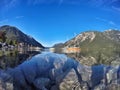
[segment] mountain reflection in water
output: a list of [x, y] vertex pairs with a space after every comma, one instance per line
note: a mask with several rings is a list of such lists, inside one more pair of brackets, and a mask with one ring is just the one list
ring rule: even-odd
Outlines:
[[[120, 70], [119, 66], [114, 67], [112, 66], [107, 66], [101, 65], [93, 66], [91, 67], [82, 65], [78, 62], [73, 59], [67, 57], [66, 55], [62, 54], [58, 54], [46, 52], [39, 54], [31, 58], [31, 60], [27, 61], [26, 61], [15, 68], [10, 70], [9, 68], [6, 72], [10, 74], [13, 78], [14, 90], [118, 90], [120, 87], [120, 81], [119, 83], [120, 77]], [[114, 89], [111, 89], [112, 88]]]
[[41, 52], [35, 51], [24, 51], [20, 52], [16, 50], [11, 50], [7, 51], [0, 51], [0, 68], [3, 69], [11, 68], [15, 67], [20, 64], [26, 60], [30, 60], [33, 56], [40, 53]]

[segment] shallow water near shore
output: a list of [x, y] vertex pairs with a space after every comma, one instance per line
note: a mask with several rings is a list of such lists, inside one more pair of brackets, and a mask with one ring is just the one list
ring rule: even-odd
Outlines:
[[[70, 58], [64, 54], [59, 54], [46, 51], [41, 52], [43, 53], [37, 53], [35, 56], [35, 54], [28, 59], [22, 63], [13, 68], [6, 69], [4, 73], [6, 73], [11, 76], [5, 81], [5, 82], [9, 82], [10, 78], [13, 80], [10, 82], [13, 86], [13, 89], [16, 90], [105, 90], [103, 89], [112, 90], [110, 89], [109, 88], [113, 85], [115, 89], [112, 89], [113, 90], [117, 89], [119, 90], [120, 80], [120, 70], [119, 66], [112, 66], [100, 65], [88, 66], [80, 64], [79, 62], [71, 58]], [[2, 76], [1, 78], [3, 79]]]
[[[44, 51], [46, 52], [41, 53], [43, 54], [39, 54], [34, 56], [29, 60], [24, 62], [15, 68], [10, 71], [8, 71], [12, 76], [13, 77], [14, 89], [17, 90], [51, 90], [53, 89], [51, 88], [56, 88], [56, 90], [72, 90], [74, 89], [72, 88], [77, 88], [73, 90], [83, 90], [85, 90], [81, 88], [86, 88], [86, 90], [89, 90], [94, 89], [98, 86], [102, 84], [106, 86], [105, 89], [109, 85], [116, 80], [120, 80], [119, 79], [119, 70], [120, 70], [119, 66], [114, 67], [110, 66], [101, 65], [91, 66], [92, 67], [88, 66], [82, 65], [78, 62], [75, 60], [70, 58], [63, 54], [58, 54]], [[117, 81], [116, 81], [118, 85], [120, 83]]]

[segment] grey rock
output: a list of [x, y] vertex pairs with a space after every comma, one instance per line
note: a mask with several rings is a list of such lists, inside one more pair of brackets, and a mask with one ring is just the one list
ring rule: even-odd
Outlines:
[[46, 78], [39, 78], [35, 79], [34, 83], [33, 81], [34, 86], [38, 89], [47, 90], [46, 87], [47, 86], [50, 84], [50, 79]]
[[0, 90], [13, 90], [14, 89], [13, 86], [13, 79], [10, 75], [6, 73], [1, 71], [0, 74]]
[[49, 75], [51, 80], [55, 81], [57, 76], [61, 75], [62, 73], [63, 75], [63, 72], [61, 68], [60, 69], [56, 69], [54, 68], [50, 70]]
[[104, 90], [120, 90], [120, 84], [111, 84], [105, 87], [107, 88]]
[[[65, 55], [53, 54], [42, 54], [39, 56], [35, 56], [32, 60], [25, 62], [12, 70], [11, 69], [7, 71], [7, 73], [3, 72], [5, 71], [0, 70], [0, 89], [2, 90], [6, 89], [5, 90], [9, 89], [12, 90], [12, 88], [13, 84], [14, 84], [14, 90], [33, 90], [33, 88], [34, 86], [36, 90], [120, 90], [120, 67], [118, 66], [114, 66], [96, 65], [91, 67], [89, 66], [84, 66], [77, 62], [64, 56]], [[11, 75], [13, 76], [13, 80], [11, 78], [12, 78]], [[14, 81], [14, 83], [13, 82], [12, 81]]]
[[97, 66], [92, 66], [92, 73], [91, 80], [89, 84], [90, 87], [94, 87], [100, 84], [104, 77], [104, 66], [102, 65], [95, 65]]
[[[37, 68], [35, 63], [33, 63], [26, 61], [28, 62], [24, 62], [21, 66], [20, 64], [20, 67], [19, 67], [22, 73], [21, 73], [24, 77], [23, 78], [27, 80], [30, 84], [32, 84], [34, 80], [37, 75], [37, 71], [36, 73]], [[34, 70], [32, 70], [33, 68], [34, 66]], [[30, 64], [29, 65], [29, 63], [30, 63]]]
[[[13, 78], [15, 86], [14, 84], [14, 90], [22, 90], [20, 89], [25, 90], [29, 88], [29, 90], [31, 90], [29, 85], [27, 83], [24, 75], [22, 71], [21, 72], [21, 68], [18, 67], [14, 69], [14, 73]], [[21, 87], [22, 87], [22, 88], [21, 89]]]
[[7, 90], [14, 90], [13, 83], [7, 82], [5, 83], [6, 89]]
[[87, 81], [91, 80], [92, 72], [92, 71], [91, 67], [87, 66], [83, 66], [79, 64], [77, 67], [77, 69], [82, 78], [83, 81]]
[[50, 90], [59, 90], [57, 86], [55, 85], [53, 86], [52, 86]]
[[102, 83], [94, 87], [94, 90], [105, 90], [105, 86], [106, 88], [105, 84]]
[[106, 74], [107, 84], [109, 84], [113, 81], [111, 80], [115, 80], [119, 77], [118, 76], [117, 72], [118, 74], [118, 68], [120, 67], [116, 66], [114, 67], [110, 67], [109, 71], [108, 69], [107, 72], [106, 71], [105, 76]]
[[[59, 89], [62, 90], [73, 90], [73, 88], [79, 88], [78, 89], [79, 90], [80, 90], [80, 84], [78, 80], [78, 77], [75, 70], [73, 68], [67, 71], [63, 74], [57, 77], [56, 82], [58, 86], [59, 84]], [[76, 89], [74, 89], [76, 90], [78, 90]], [[72, 77], [72, 78], [71, 79], [71, 77]]]

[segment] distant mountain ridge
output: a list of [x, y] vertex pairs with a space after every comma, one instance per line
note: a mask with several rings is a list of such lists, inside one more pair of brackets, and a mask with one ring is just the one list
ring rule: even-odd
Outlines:
[[0, 32], [4, 32], [5, 34], [6, 40], [7, 42], [12, 41], [16, 41], [20, 43], [25, 43], [29, 45], [35, 46], [43, 48], [43, 45], [38, 42], [33, 38], [23, 33], [22, 31], [15, 27], [13, 26], [5, 25], [0, 27]]
[[84, 32], [78, 35], [72, 39], [65, 42], [64, 45], [65, 46], [74, 46], [72, 45], [77, 46], [79, 46], [77, 47], [85, 45], [85, 43], [88, 44], [96, 43], [97, 44], [99, 42], [101, 42], [101, 44], [106, 42], [106, 43], [110, 42], [111, 43], [117, 43], [118, 44], [119, 43], [120, 45], [119, 41], [120, 43], [120, 31], [118, 30], [114, 30], [110, 29], [112, 30], [107, 30], [103, 32], [95, 31], [90, 31]]
[[[120, 64], [120, 32], [119, 30], [109, 29], [111, 30], [102, 31], [104, 32], [96, 31], [89, 31], [83, 32], [79, 34], [75, 37], [67, 41], [61, 46], [60, 47], [64, 48], [75, 47], [79, 47], [81, 49], [80, 54], [79, 53], [76, 58], [76, 55], [72, 54], [71, 56], [75, 58], [80, 61], [80, 63], [89, 65], [98, 64]], [[58, 48], [57, 45], [56, 47]]]

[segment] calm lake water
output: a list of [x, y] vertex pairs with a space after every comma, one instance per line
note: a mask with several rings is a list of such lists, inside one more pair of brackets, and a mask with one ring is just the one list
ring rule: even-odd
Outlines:
[[41, 51], [20, 51], [14, 50], [10, 50], [8, 51], [0, 51], [0, 68], [2, 69], [13, 68], [27, 60], [29, 60], [34, 56], [41, 53], [39, 52]]
[[[64, 77], [60, 75], [67, 75], [66, 71], [67, 72], [73, 68], [78, 74], [78, 82], [80, 83], [85, 80], [89, 84], [89, 88], [91, 87], [95, 87], [97, 85], [102, 81], [100, 80], [106, 80], [104, 75], [106, 71], [105, 70], [107, 69], [106, 66], [102, 65], [99, 65], [91, 67], [86, 66], [82, 65], [74, 59], [70, 58], [64, 54], [60, 54], [52, 53], [47, 50], [46, 50], [42, 52], [41, 53], [34, 56], [29, 60], [26, 61], [15, 68], [14, 67], [14, 72], [13, 76], [15, 81], [14, 80], [15, 86], [15, 90], [49, 90], [55, 85], [56, 85], [60, 84], [57, 78]], [[44, 81], [47, 81], [45, 82], [50, 84], [49, 85], [45, 87], [48, 89], [44, 89], [42, 88], [46, 88], [41, 85], [41, 84], [45, 84]], [[73, 79], [69, 81], [72, 82], [76, 82], [77, 79]], [[73, 76], [68, 77], [70, 78], [74, 78], [74, 72], [71, 72]], [[67, 90], [80, 90], [78, 89], [64, 89]], [[60, 90], [58, 89], [52, 89], [55, 90]], [[85, 90], [89, 90], [91, 89], [87, 89]], [[19, 79], [18, 77], [19, 75]], [[41, 79], [42, 77], [42, 81]], [[62, 82], [62, 79], [61, 80]], [[67, 85], [66, 86], [67, 88]], [[76, 86], [77, 88], [77, 85]]]
[[[48, 49], [46, 49], [42, 51], [30, 51], [24, 50], [20, 51], [16, 50], [0, 51], [0, 68], [2, 69], [13, 68], [21, 64], [25, 61], [28, 60], [26, 61], [31, 60], [31, 58], [35, 57], [34, 56], [43, 53], [41, 54], [53, 53]], [[66, 55], [64, 53], [60, 53], [63, 55], [63, 54]]]
[[[77, 85], [74, 87], [76, 87], [80, 86], [81, 82], [83, 84], [84, 81], [86, 81], [87, 88], [93, 88], [99, 84], [102, 82], [100, 81], [105, 81], [105, 83], [112, 82], [112, 79], [115, 80], [120, 76], [118, 72], [120, 71], [120, 67], [116, 67], [116, 68], [103, 65], [99, 65], [90, 67], [89, 66], [85, 66], [79, 63], [79, 62], [72, 58], [70, 58], [64, 54], [59, 54], [50, 52], [48, 49], [43, 51], [25, 51], [21, 52], [15, 51], [10, 51], [6, 55], [4, 51], [3, 54], [1, 57], [0, 65], [1, 69], [3, 69], [14, 78], [13, 79], [14, 90], [59, 90], [58, 88], [62, 81], [64, 82], [64, 78], [68, 79], [68, 85], [66, 84], [62, 86], [65, 87], [65, 88], [70, 86], [70, 89], [64, 89], [67, 90], [82, 90], [80, 89], [71, 89], [72, 85]], [[110, 73], [109, 78], [106, 78], [106, 73]], [[52, 89], [53, 87], [55, 88], [55, 86], [57, 86], [56, 88], [57, 89]], [[94, 90], [92, 89], [85, 89], [88, 90]], [[8, 69], [8, 68], [12, 68], [13, 69]], [[85, 86], [83, 85], [82, 85], [83, 88]], [[71, 82], [71, 86], [69, 85]], [[68, 74], [71, 73], [70, 75]], [[78, 82], [77, 84], [75, 83]], [[110, 80], [107, 80], [108, 79]]]

